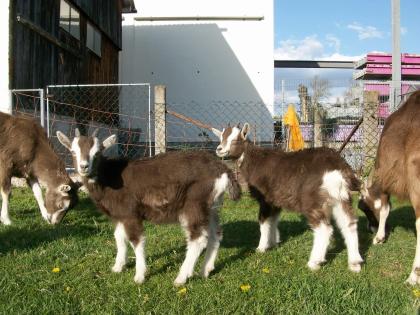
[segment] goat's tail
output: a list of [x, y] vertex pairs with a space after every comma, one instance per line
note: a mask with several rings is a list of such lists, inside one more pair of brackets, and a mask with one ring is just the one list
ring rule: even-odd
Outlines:
[[228, 174], [228, 192], [230, 199], [236, 201], [240, 199], [242, 193], [240, 185], [238, 181], [232, 171], [229, 171]]

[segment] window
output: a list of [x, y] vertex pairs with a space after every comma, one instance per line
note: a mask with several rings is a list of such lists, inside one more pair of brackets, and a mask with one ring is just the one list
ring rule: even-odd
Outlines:
[[100, 57], [101, 55], [101, 34], [93, 25], [88, 22], [87, 23], [86, 46], [97, 55]]
[[61, 28], [62, 28], [69, 33], [74, 37], [79, 40], [80, 38], [80, 16], [78, 11], [70, 5], [67, 1], [63, 0], [61, 0], [60, 7], [60, 20], [59, 24]]

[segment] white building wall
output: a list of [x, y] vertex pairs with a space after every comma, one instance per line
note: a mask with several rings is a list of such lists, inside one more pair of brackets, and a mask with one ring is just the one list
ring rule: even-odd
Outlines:
[[[120, 56], [120, 83], [147, 82], [153, 85], [162, 84], [167, 85], [167, 98], [168, 108], [220, 128], [228, 122], [234, 123], [247, 121], [258, 126], [257, 133], [260, 141], [272, 136], [272, 122], [274, 86], [273, 47], [273, 0], [175, 0], [142, 0], [135, 3], [139, 13], [126, 15], [123, 24], [123, 49]], [[171, 141], [171, 134], [181, 133], [177, 126], [168, 125], [168, 140]], [[158, 21], [152, 19], [160, 17], [179, 17], [180, 21]], [[229, 17], [261, 17], [261, 20], [230, 20]], [[182, 17], [196, 17], [203, 20], [182, 20]], [[227, 17], [223, 20], [211, 20], [204, 17]], [[151, 18], [147, 21], [137, 21], [135, 17]]]
[[9, 88], [9, 0], [2, 0], [0, 3], [0, 36], [1, 40], [0, 51], [0, 101], [0, 111], [8, 113], [11, 113], [12, 108], [11, 101], [11, 96]]

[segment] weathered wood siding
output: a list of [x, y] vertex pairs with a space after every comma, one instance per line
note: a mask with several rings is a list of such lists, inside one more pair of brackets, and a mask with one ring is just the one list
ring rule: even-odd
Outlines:
[[[11, 86], [15, 89], [34, 88], [42, 88], [50, 84], [118, 83], [118, 54], [121, 44], [121, 11], [120, 0], [78, 0], [69, 2], [79, 9], [80, 17], [80, 40], [77, 40], [64, 30], [59, 27], [60, 0], [14, 0], [11, 12], [13, 21], [12, 34]], [[101, 58], [86, 48], [86, 23], [87, 19], [101, 31]], [[70, 49], [61, 47], [21, 21], [16, 20], [19, 15], [25, 20], [46, 32]]]

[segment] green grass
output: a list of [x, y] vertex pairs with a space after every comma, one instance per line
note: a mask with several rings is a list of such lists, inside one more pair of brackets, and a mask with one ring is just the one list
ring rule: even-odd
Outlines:
[[[82, 196], [80, 204], [66, 216], [61, 225], [54, 227], [43, 222], [31, 193], [27, 189], [15, 190], [11, 202], [12, 227], [0, 226], [0, 314], [146, 314], [219, 314], [236, 313], [261, 314], [415, 314], [420, 304], [414, 293], [413, 288], [404, 283], [409, 274], [415, 251], [414, 215], [411, 207], [394, 202], [394, 210], [390, 213], [389, 224], [394, 228], [386, 244], [371, 246], [372, 236], [366, 230], [366, 218], [360, 214], [359, 233], [361, 252], [366, 261], [360, 274], [354, 274], [347, 270], [347, 256], [342, 239], [336, 233], [329, 248], [326, 265], [318, 272], [311, 272], [306, 267], [312, 243], [312, 235], [301, 215], [282, 212], [280, 227], [282, 242], [280, 246], [264, 254], [255, 253], [259, 235], [256, 203], [246, 196], [238, 203], [226, 202], [221, 214], [224, 236], [216, 263], [216, 269], [207, 281], [195, 276], [185, 285], [186, 293], [182, 294], [172, 285], [185, 254], [185, 240], [181, 229], [175, 225], [160, 226], [146, 225], [146, 247], [148, 270], [146, 281], [142, 286], [134, 283], [134, 257], [131, 251], [127, 270], [120, 274], [115, 274], [110, 271], [116, 252], [113, 237], [113, 227], [107, 218], [97, 212], [87, 197]], [[239, 287], [244, 284], [250, 285], [249, 292], [242, 292]], [[51, 272], [54, 267], [61, 268], [58, 273]]]

